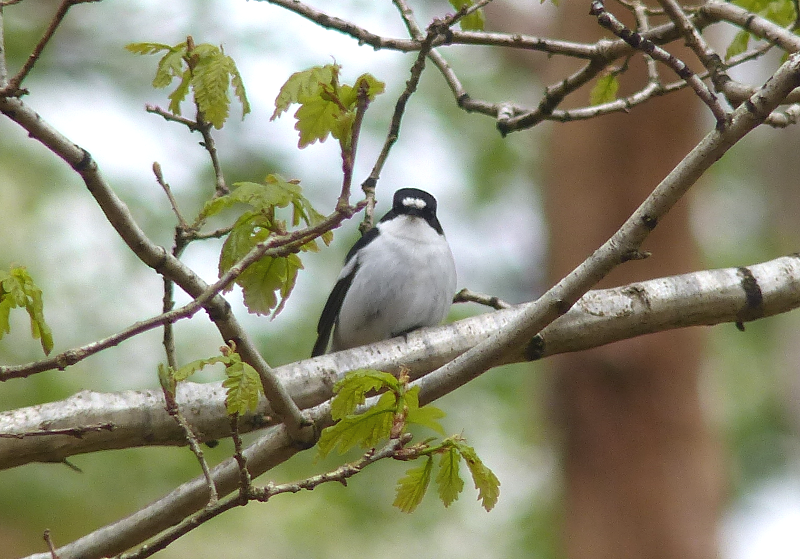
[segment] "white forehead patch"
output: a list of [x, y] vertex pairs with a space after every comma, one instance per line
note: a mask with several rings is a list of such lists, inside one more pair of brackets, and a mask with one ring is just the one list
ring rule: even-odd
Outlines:
[[426, 208], [427, 205], [425, 201], [419, 198], [407, 197], [402, 200], [402, 205], [406, 207], [414, 207], [420, 210]]

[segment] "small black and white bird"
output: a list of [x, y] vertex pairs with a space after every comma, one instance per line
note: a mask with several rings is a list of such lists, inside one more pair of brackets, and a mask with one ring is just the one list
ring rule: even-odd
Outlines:
[[370, 230], [358, 240], [348, 253], [342, 270], [322, 312], [317, 328], [318, 336], [311, 357], [325, 353], [333, 331], [331, 351], [338, 351], [398, 336], [419, 328], [439, 324], [446, 316], [456, 289], [456, 272], [453, 256], [436, 215], [437, 203], [431, 194], [415, 188], [402, 188], [394, 194], [392, 209]]

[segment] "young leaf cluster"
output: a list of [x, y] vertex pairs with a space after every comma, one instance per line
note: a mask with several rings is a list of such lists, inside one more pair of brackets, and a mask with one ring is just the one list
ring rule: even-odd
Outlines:
[[127, 45], [126, 49], [136, 54], [145, 55], [165, 52], [158, 64], [156, 74], [152, 84], [156, 88], [164, 88], [170, 86], [174, 80], [178, 78], [178, 85], [168, 96], [170, 100], [169, 111], [176, 115], [182, 114], [180, 106], [191, 90], [194, 102], [203, 119], [219, 130], [228, 118], [231, 100], [228, 92], [232, 85], [234, 94], [242, 105], [242, 118], [251, 111], [241, 76], [233, 59], [224, 53], [223, 48], [208, 44], [195, 45], [190, 36], [185, 42], [172, 46], [159, 43], [134, 43]]
[[[795, 22], [797, 17], [797, 8], [795, 0], [734, 0], [733, 3], [751, 12], [759, 15], [783, 27], [787, 27]], [[744, 53], [748, 49], [751, 37], [751, 34], [747, 30], [742, 30], [737, 33], [726, 51], [726, 59]]]
[[[228, 208], [239, 205], [249, 206], [236, 220], [222, 248], [219, 263], [220, 276], [225, 273], [238, 261], [259, 243], [265, 241], [273, 234], [285, 234], [289, 225], [296, 226], [302, 223], [308, 226], [314, 226], [324, 219], [323, 215], [316, 211], [303, 195], [298, 181], [285, 179], [278, 175], [270, 174], [263, 183], [243, 182], [234, 184], [230, 194], [218, 197], [206, 203], [201, 213], [201, 220], [216, 215]], [[248, 267], [237, 277], [236, 282], [243, 289], [245, 305], [251, 313], [277, 315], [282, 309], [286, 299], [294, 287], [299, 269], [304, 268], [298, 254], [291, 253], [285, 256], [266, 256]], [[289, 224], [276, 216], [276, 209], [291, 207], [291, 218]], [[317, 241], [312, 240], [299, 247], [300, 251], [318, 251]], [[326, 232], [321, 237], [326, 246], [332, 239], [332, 232]]]
[[24, 308], [29, 315], [32, 338], [40, 340], [42, 348], [45, 354], [49, 354], [53, 347], [52, 331], [45, 321], [43, 311], [43, 303], [42, 292], [35, 284], [25, 267], [12, 267], [9, 273], [0, 275], [0, 340], [5, 333], [10, 333], [10, 311], [14, 308]]
[[353, 124], [355, 120], [360, 95], [365, 96], [365, 100], [370, 101], [385, 90], [385, 84], [366, 72], [357, 78], [353, 85], [339, 83], [340, 66], [336, 64], [329, 64], [324, 66], [317, 66], [291, 75], [281, 89], [275, 101], [275, 110], [270, 120], [276, 119], [293, 104], [301, 105], [294, 114], [296, 120], [295, 128], [299, 133], [298, 147], [303, 148], [318, 141], [323, 142], [330, 135], [339, 141], [343, 152], [349, 151], [351, 145]]
[[235, 347], [222, 346], [221, 355], [202, 359], [195, 360], [176, 369], [163, 366], [159, 366], [159, 376], [162, 386], [174, 395], [177, 383], [186, 380], [195, 373], [207, 366], [219, 363], [224, 364], [226, 377], [222, 384], [226, 391], [226, 410], [229, 415], [241, 415], [257, 408], [260, 394], [263, 394], [263, 388], [257, 371], [250, 365], [242, 361], [240, 355], [235, 351]]
[[460, 466], [462, 458], [466, 463], [483, 508], [488, 512], [495, 506], [499, 498], [500, 482], [494, 473], [481, 461], [473, 447], [467, 445], [462, 436], [454, 435], [435, 445], [430, 445], [419, 454], [424, 460], [422, 465], [408, 470], [405, 476], [398, 481], [394, 505], [404, 512], [411, 513], [420, 504], [430, 483], [434, 467], [434, 455], [439, 455], [438, 471], [434, 479], [437, 485], [437, 494], [446, 508], [457, 499], [464, 487], [464, 482], [460, 475]]
[[[357, 446], [368, 448], [376, 446], [381, 440], [398, 437], [405, 432], [407, 426], [413, 424], [424, 425], [444, 435], [444, 431], [438, 420], [445, 415], [440, 409], [431, 406], [420, 408], [418, 400], [419, 387], [409, 388], [403, 378], [399, 379], [388, 373], [374, 370], [357, 370], [349, 373], [334, 386], [335, 396], [331, 403], [331, 414], [336, 424], [324, 430], [318, 444], [320, 455], [324, 457], [336, 448], [342, 454]], [[355, 413], [358, 407], [365, 404], [367, 393], [382, 393], [376, 404], [362, 413]]]
[[[419, 387], [408, 387], [408, 376], [401, 374], [399, 379], [388, 373], [372, 370], [359, 370], [349, 373], [334, 386], [335, 396], [331, 403], [331, 416], [337, 423], [323, 431], [318, 444], [320, 456], [325, 456], [335, 449], [342, 454], [355, 447], [373, 448], [382, 440], [401, 437], [412, 424], [423, 425], [443, 435], [444, 431], [439, 421], [445, 413], [433, 406], [419, 407]], [[459, 436], [451, 436], [436, 444], [430, 439], [420, 444], [399, 450], [395, 458], [402, 460], [423, 459], [423, 465], [409, 469], [397, 485], [394, 505], [404, 512], [411, 512], [419, 505], [427, 490], [433, 475], [435, 455], [439, 455], [438, 471], [435, 477], [439, 497], [446, 507], [457, 499], [464, 486], [459, 470], [462, 459], [466, 462], [483, 506], [488, 511], [495, 505], [499, 496], [499, 480], [481, 461], [474, 450]], [[366, 400], [367, 394], [381, 393], [376, 404], [361, 412], [357, 413]]]

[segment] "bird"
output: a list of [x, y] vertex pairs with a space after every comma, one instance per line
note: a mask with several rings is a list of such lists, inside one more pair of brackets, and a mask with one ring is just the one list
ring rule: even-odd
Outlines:
[[358, 240], [346, 255], [345, 263], [321, 313], [317, 329], [318, 336], [312, 351], [312, 357], [326, 353], [332, 333], [331, 352], [349, 349], [406, 334], [416, 329], [441, 323], [448, 313], [456, 287], [457, 278], [454, 258], [437, 216], [437, 201], [429, 192], [414, 188], [401, 188], [394, 193], [392, 209]]

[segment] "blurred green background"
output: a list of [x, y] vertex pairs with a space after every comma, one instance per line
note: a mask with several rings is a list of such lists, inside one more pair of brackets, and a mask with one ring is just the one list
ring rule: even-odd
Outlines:
[[[332, 141], [298, 152], [291, 117], [269, 122], [277, 89], [292, 72], [336, 59], [346, 81], [368, 71], [387, 83], [387, 91], [368, 110], [354, 180], [365, 179], [383, 142], [396, 97], [403, 88], [414, 55], [372, 50], [267, 3], [224, 0], [209, 2], [137, 0], [75, 6], [24, 85], [31, 91], [25, 100], [60, 131], [93, 154], [104, 173], [152, 240], [169, 247], [175, 219], [149, 169], [158, 160], [186, 215], [193, 215], [213, 188], [213, 178], [199, 137], [144, 111], [145, 102], [167, 106], [166, 92], [150, 88], [156, 57], [137, 57], [122, 49], [129, 42], [149, 41], [176, 44], [191, 33], [197, 42], [220, 43], [239, 65], [254, 112], [242, 121], [234, 116], [216, 136], [228, 182], [260, 179], [272, 172], [303, 180], [304, 192], [320, 210], [333, 207], [340, 183], [341, 161]], [[502, 481], [500, 503], [489, 515], [478, 506], [470, 484], [454, 507], [446, 511], [431, 494], [410, 517], [392, 508], [394, 482], [408, 466], [395, 463], [378, 464], [353, 479], [347, 488], [333, 484], [227, 513], [170, 546], [158, 557], [231, 557], [254, 555], [295, 557], [396, 556], [558, 558], [561, 483], [558, 451], [546, 428], [546, 363], [498, 368], [441, 401], [447, 431], [463, 433]], [[546, 235], [535, 181], [549, 125], [501, 140], [489, 119], [459, 112], [441, 76], [429, 70], [409, 105], [400, 138], [379, 183], [379, 212], [385, 212], [392, 190], [412, 184], [431, 191], [439, 199], [441, 219], [459, 264], [459, 285], [518, 302], [532, 299], [543, 290]], [[45, 315], [54, 332], [57, 352], [108, 335], [161, 310], [161, 279], [137, 260], [119, 240], [74, 172], [4, 117], [0, 123], [0, 265], [25, 264], [45, 294]], [[724, 557], [756, 557], [758, 538], [797, 537], [796, 533], [768, 532], [783, 523], [800, 521], [800, 403], [798, 317], [796, 313], [749, 324], [744, 335], [728, 324], [711, 329], [703, 385], [708, 414], [727, 448], [731, 495], [720, 529]], [[147, 448], [72, 457], [82, 474], [57, 464], [37, 464], [0, 472], [0, 559], [44, 551], [42, 532], [49, 527], [58, 546], [130, 513], [201, 472], [190, 450]], [[691, 194], [695, 234], [708, 268], [747, 265], [797, 250], [796, 131], [758, 131], [715, 166], [710, 177]], [[82, 389], [109, 391], [157, 387], [156, 365], [163, 359], [159, 332], [154, 330], [60, 372], [50, 372], [0, 384], [0, 411], [62, 399]], [[306, 267], [285, 310], [275, 321], [246, 315], [236, 291], [228, 298], [271, 364], [280, 365], [309, 355], [317, 317], [345, 253], [357, 236], [356, 222], [339, 229], [331, 249], [302, 257]], [[469, 91], [487, 98], [535, 102], [531, 77], [503, 71], [505, 62], [489, 49], [454, 47], [445, 52]], [[7, 57], [11, 73], [20, 67], [56, 9], [58, 1], [26, 1], [4, 9]], [[337, 2], [336, 13], [384, 35], [403, 37], [405, 32], [391, 4], [369, 0]], [[221, 340], [201, 313], [176, 327], [179, 358], [184, 362], [215, 353]], [[12, 315], [12, 333], [0, 340], [0, 363], [23, 363], [41, 357], [21, 310]], [[338, 456], [317, 462], [314, 451], [302, 453], [258, 480], [291, 481], [337, 466]], [[215, 278], [219, 241], [193, 245], [184, 259], [210, 282]], [[446, 1], [415, 6], [420, 22], [449, 11]], [[229, 440], [205, 452], [212, 464], [231, 455]], [[451, 320], [483, 310], [464, 304], [452, 310]], [[518, 2], [550, 18], [552, 6]], [[220, 380], [212, 370], [202, 380]]]

